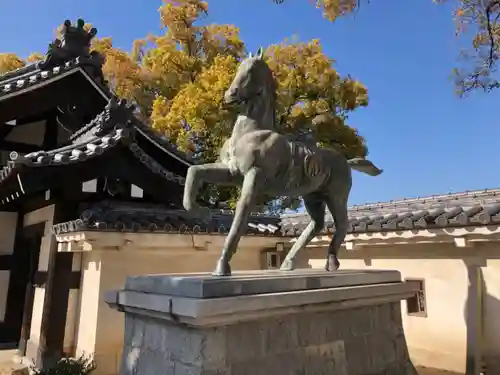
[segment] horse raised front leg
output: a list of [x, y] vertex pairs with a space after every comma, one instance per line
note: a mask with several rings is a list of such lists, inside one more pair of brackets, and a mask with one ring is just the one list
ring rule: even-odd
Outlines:
[[225, 241], [221, 256], [213, 273], [214, 276], [231, 276], [230, 260], [236, 252], [241, 237], [244, 233], [247, 227], [248, 217], [265, 183], [265, 178], [261, 170], [257, 168], [253, 168], [245, 175], [239, 199], [236, 208], [232, 224]]
[[219, 163], [211, 163], [209, 164], [189, 166], [187, 173], [184, 190], [183, 203], [184, 208], [191, 214], [205, 221], [209, 221], [211, 219], [210, 210], [206, 207], [199, 206], [196, 201], [197, 195], [203, 183], [213, 183], [231, 185], [238, 185], [242, 181], [238, 177], [233, 175], [225, 164]]
[[281, 265], [280, 270], [285, 271], [290, 271], [295, 269], [295, 260], [297, 253], [307, 245], [324, 227], [325, 205], [323, 198], [318, 194], [313, 193], [303, 197], [304, 205], [307, 212], [311, 217], [311, 221], [294, 244]]

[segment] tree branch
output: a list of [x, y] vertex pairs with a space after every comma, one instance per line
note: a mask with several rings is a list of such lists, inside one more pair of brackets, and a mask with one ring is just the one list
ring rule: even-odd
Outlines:
[[[492, 25], [490, 17], [493, 10], [494, 6], [500, 6], [500, 0], [494, 0], [489, 3], [486, 9], [486, 25], [489, 39], [490, 43], [489, 54], [488, 65], [490, 69], [494, 63], [494, 52], [496, 48], [495, 43]], [[495, 18], [494, 23], [496, 24], [500, 16], [500, 11]]]

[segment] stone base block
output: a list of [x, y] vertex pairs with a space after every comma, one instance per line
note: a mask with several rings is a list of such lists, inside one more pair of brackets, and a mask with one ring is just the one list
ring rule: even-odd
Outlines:
[[401, 282], [400, 275], [395, 271], [326, 273], [315, 271], [297, 271], [292, 273], [266, 272], [239, 274], [229, 278], [213, 278], [208, 275], [141, 276], [128, 279], [125, 290], [107, 293], [106, 303], [125, 312], [125, 342], [120, 375], [142, 374], [185, 375], [380, 375], [416, 375], [415, 370], [409, 358], [402, 326], [400, 301], [415, 294], [415, 286]]

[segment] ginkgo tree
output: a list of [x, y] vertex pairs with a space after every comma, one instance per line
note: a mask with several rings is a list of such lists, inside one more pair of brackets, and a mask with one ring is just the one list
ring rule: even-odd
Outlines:
[[[229, 135], [235, 114], [223, 105], [222, 97], [234, 76], [238, 63], [244, 55], [244, 45], [239, 36], [239, 31], [234, 25], [196, 25], [200, 18], [208, 9], [207, 4], [198, 0], [185, 0], [167, 3], [159, 10], [166, 30], [164, 35], [155, 39], [153, 47], [144, 53], [143, 66], [148, 69], [152, 77], [161, 79], [159, 90], [165, 92], [156, 97], [153, 104], [151, 117], [153, 127], [164, 132], [184, 150], [198, 150], [206, 161], [216, 157], [216, 150]], [[278, 126], [281, 131], [297, 137], [304, 132], [313, 132], [318, 140], [327, 146], [342, 147], [348, 157], [367, 155], [363, 139], [351, 128], [344, 125], [349, 112], [368, 103], [367, 90], [361, 83], [348, 77], [342, 78], [334, 68], [332, 59], [323, 53], [319, 40], [314, 40], [306, 43], [285, 43], [269, 47], [265, 54], [268, 63], [275, 74], [278, 85]], [[321, 113], [323, 120], [316, 123], [312, 120]], [[175, 72], [174, 77], [164, 81]], [[349, 143], [341, 142], [349, 139]]]
[[[234, 109], [223, 105], [223, 95], [233, 79], [239, 63], [246, 55], [247, 51], [236, 26], [228, 24], [205, 24], [201, 21], [208, 11], [208, 4], [200, 0], [165, 0], [159, 11], [163, 30], [161, 35], [151, 35], [135, 41], [129, 53], [114, 47], [110, 37], [95, 38], [92, 48], [105, 55], [104, 73], [111, 87], [118, 95], [134, 102], [149, 120], [152, 127], [169, 138], [171, 142], [200, 162], [210, 162], [215, 160], [224, 141], [230, 136], [232, 127], [237, 115]], [[353, 127], [348, 126], [349, 113], [368, 104], [367, 88], [359, 81], [349, 76], [342, 76], [336, 71], [332, 58], [325, 54], [319, 41], [293, 42], [285, 41], [280, 44], [269, 46], [265, 52], [265, 57], [275, 76], [278, 85], [277, 98], [277, 129], [292, 139], [300, 139], [307, 142], [317, 142], [323, 147], [335, 147], [349, 158], [367, 156], [367, 148], [364, 140]], [[214, 204], [224, 201], [234, 204], [237, 195], [234, 190], [209, 187], [204, 192], [204, 199]], [[21, 66], [25, 62], [15, 56], [7, 55], [3, 64], [0, 56], [0, 72]], [[273, 209], [280, 209], [296, 205], [298, 201], [274, 200]]]
[[[182, 149], [205, 161], [214, 161], [223, 142], [230, 136], [236, 113], [223, 105], [223, 95], [233, 79], [239, 62], [244, 56], [244, 45], [239, 36], [239, 31], [234, 25], [199, 25], [199, 20], [208, 10], [207, 3], [197, 0], [168, 1], [160, 10], [162, 22], [166, 30], [164, 35], [151, 39], [154, 45], [143, 53], [142, 67], [148, 70], [150, 77], [158, 83], [157, 95], [153, 102], [151, 116], [152, 126], [165, 134]], [[333, 60], [323, 52], [318, 40], [307, 42], [284, 43], [268, 47], [265, 55], [278, 83], [277, 129], [293, 138], [311, 137], [325, 147], [335, 147], [343, 152], [347, 157], [366, 156], [367, 150], [364, 140], [354, 129], [346, 125], [348, 114], [357, 108], [368, 104], [367, 90], [360, 82], [349, 77], [341, 77], [333, 65]], [[217, 193], [220, 199], [220, 190], [211, 189]]]
[[25, 65], [25, 61], [20, 58], [15, 54], [13, 53], [0, 53], [0, 74], [2, 74], [22, 67]]

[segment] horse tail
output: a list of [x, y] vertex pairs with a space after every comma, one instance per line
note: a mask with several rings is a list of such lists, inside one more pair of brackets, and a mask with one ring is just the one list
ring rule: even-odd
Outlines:
[[384, 171], [375, 166], [372, 162], [367, 159], [361, 158], [353, 158], [355, 159], [351, 159], [347, 160], [348, 165], [353, 169], [371, 176], [377, 176], [379, 175]]

